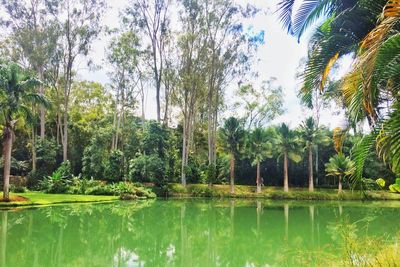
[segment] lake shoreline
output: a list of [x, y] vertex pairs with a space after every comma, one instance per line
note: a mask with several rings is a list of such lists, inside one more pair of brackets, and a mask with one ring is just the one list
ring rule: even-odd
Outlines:
[[[212, 185], [211, 187], [205, 184], [190, 184], [184, 187], [179, 184], [169, 184], [167, 192], [159, 190], [152, 185], [148, 185], [147, 187], [157, 193], [158, 198], [185, 199], [232, 199], [255, 200], [272, 200], [303, 201], [372, 201], [400, 201], [400, 194], [392, 193], [385, 191], [364, 191], [366, 192], [346, 190], [339, 195], [335, 189], [317, 189], [313, 192], [308, 192], [308, 188], [292, 188], [287, 192], [283, 192], [283, 188], [265, 186], [260, 194], [255, 193], [255, 186], [251, 186], [239, 185], [235, 186], [235, 193], [231, 194], [229, 190], [229, 185]], [[33, 191], [25, 193], [12, 193], [12, 196], [26, 199], [26, 201], [22, 201], [0, 202], [0, 208], [26, 207], [48, 205], [79, 203], [97, 203], [117, 201], [125, 201], [119, 199], [119, 196], [89, 195], [57, 194], [51, 194]]]
[[[292, 187], [288, 192], [284, 192], [282, 188], [280, 187], [267, 186], [263, 188], [261, 193], [256, 193], [256, 186], [236, 185], [235, 188], [235, 193], [231, 195], [229, 185], [214, 185], [210, 186], [205, 184], [190, 184], [185, 187], [179, 184], [169, 184], [168, 189], [168, 197], [202, 197], [215, 198], [260, 199], [283, 200], [347, 200], [362, 201], [369, 200], [396, 201], [400, 200], [400, 194], [392, 193], [386, 190], [372, 191], [345, 190], [339, 194], [336, 189], [322, 189], [318, 188], [313, 191], [315, 192], [309, 192], [307, 188]], [[156, 192], [158, 196], [166, 196], [159, 192], [153, 186], [152, 190]]]

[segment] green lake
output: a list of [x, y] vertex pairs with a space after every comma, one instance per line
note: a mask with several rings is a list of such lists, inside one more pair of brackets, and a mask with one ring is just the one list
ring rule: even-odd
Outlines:
[[352, 234], [374, 236], [378, 237], [387, 236], [388, 240], [395, 239], [395, 234], [399, 232], [400, 203], [386, 202], [363, 203], [359, 202], [283, 202], [248, 200], [213, 200], [189, 199], [185, 200], [162, 200], [131, 202], [116, 202], [104, 204], [73, 204], [24, 209], [0, 210], [0, 231], [0, 263], [1, 267], [38, 266], [42, 267], [69, 266], [297, 266], [302, 265], [311, 266], [316, 264], [316, 255], [327, 257], [338, 254], [343, 241], [340, 234], [344, 228], [351, 229]]

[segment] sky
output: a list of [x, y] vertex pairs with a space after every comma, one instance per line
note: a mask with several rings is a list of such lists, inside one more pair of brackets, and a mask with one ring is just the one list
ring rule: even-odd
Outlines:
[[[289, 123], [290, 126], [295, 127], [299, 125], [304, 118], [311, 115], [310, 111], [300, 105], [299, 99], [297, 97], [297, 92], [300, 86], [300, 81], [296, 80], [295, 76], [298, 69], [300, 60], [307, 56], [307, 32], [302, 38], [299, 43], [296, 37], [288, 35], [279, 22], [274, 11], [279, 0], [236, 0], [240, 3], [252, 3], [263, 10], [250, 22], [256, 31], [264, 30], [265, 34], [265, 43], [259, 47], [256, 57], [258, 61], [253, 68], [259, 72], [259, 76], [254, 83], [256, 84], [273, 77], [277, 78], [276, 85], [282, 86], [284, 94], [284, 105], [285, 113], [274, 120], [270, 124], [277, 124], [283, 122]], [[103, 67], [94, 71], [88, 70], [82, 62], [78, 68], [79, 78], [99, 82], [103, 84], [109, 83], [109, 79], [107, 75], [108, 70], [104, 60], [105, 56], [105, 49], [109, 40], [108, 37], [104, 36], [95, 42], [90, 56], [97, 65]], [[119, 10], [128, 4], [130, 0], [121, 0], [117, 1], [108, 1], [108, 7], [104, 19], [104, 24], [111, 28], [119, 26]], [[321, 110], [321, 123], [331, 128], [344, 125], [345, 122], [343, 113], [335, 106], [330, 109]], [[146, 118], [151, 119], [156, 119], [155, 97], [155, 93], [153, 89], [149, 87], [146, 99]], [[235, 101], [233, 91], [228, 89], [226, 95], [228, 100], [228, 104]], [[345, 60], [339, 74], [344, 73], [351, 63], [351, 60]]]

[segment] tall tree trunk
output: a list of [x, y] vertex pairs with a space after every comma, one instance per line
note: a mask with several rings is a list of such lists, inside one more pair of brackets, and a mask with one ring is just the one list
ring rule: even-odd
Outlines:
[[34, 125], [32, 128], [32, 171], [36, 171], [36, 163], [37, 159], [36, 146], [36, 133]]
[[3, 168], [4, 168], [3, 173], [3, 201], [9, 201], [9, 182], [10, 178], [11, 160], [11, 156], [13, 137], [13, 132], [12, 127], [8, 125], [4, 128], [3, 133], [3, 157], [4, 161]]
[[231, 153], [230, 160], [230, 193], [233, 194], [234, 194], [234, 180], [235, 164], [235, 157], [233, 153]]
[[261, 162], [257, 161], [257, 175], [256, 182], [257, 188], [256, 192], [259, 193], [261, 193], [261, 183], [260, 168], [260, 163]]
[[63, 162], [67, 161], [68, 159], [68, 119], [67, 108], [64, 113], [64, 123], [63, 128], [64, 126], [63, 135], [62, 145], [63, 147]]
[[157, 85], [156, 92], [156, 99], [157, 115], [157, 122], [160, 122], [161, 120], [161, 115], [160, 98], [160, 89], [159, 85]]
[[168, 81], [165, 85], [165, 108], [163, 122], [166, 127], [168, 127], [169, 115], [169, 83]]
[[188, 138], [189, 140], [188, 133], [188, 129], [189, 125], [187, 117], [186, 118], [187, 115], [184, 116], [183, 135], [182, 152], [182, 156], [181, 175], [181, 183], [185, 188], [186, 184], [186, 170], [187, 164], [188, 146]]
[[[113, 129], [115, 130], [117, 126], [118, 113], [119, 97], [119, 88], [118, 86], [115, 101], [115, 107], [113, 117]], [[115, 142], [116, 136], [116, 132], [114, 132], [112, 136], [111, 150], [115, 150], [116, 148]]]
[[342, 177], [343, 176], [339, 175], [338, 188], [338, 193], [342, 193]]
[[285, 150], [284, 155], [284, 192], [288, 192], [289, 191], [288, 178], [288, 154]]
[[313, 192], [314, 191], [314, 187], [313, 168], [313, 157], [312, 146], [310, 146], [309, 149], [308, 153], [308, 157], [309, 163], [308, 161], [309, 181], [309, 192]]
[[316, 145], [315, 148], [315, 166], [316, 182], [316, 186], [318, 186], [319, 182], [319, 165], [318, 160], [319, 162], [319, 156], [318, 145]]
[[[45, 137], [45, 109], [41, 104], [40, 109], [40, 135], [41, 139], [44, 139]], [[40, 67], [38, 73], [40, 81], [42, 82], [44, 77], [43, 73], [43, 69], [44, 68]], [[44, 94], [44, 89], [43, 84], [40, 84], [39, 89], [39, 94], [43, 96]]]

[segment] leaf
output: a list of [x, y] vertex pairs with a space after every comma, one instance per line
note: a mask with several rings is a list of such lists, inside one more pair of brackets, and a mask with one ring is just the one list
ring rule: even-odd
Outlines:
[[322, 74], [322, 76], [320, 86], [320, 90], [323, 91], [324, 89], [326, 80], [333, 64], [337, 61], [339, 57], [339, 53], [336, 53], [328, 62]]
[[294, 152], [289, 152], [288, 155], [288, 157], [292, 160], [297, 163], [299, 163], [302, 159], [301, 155]]

